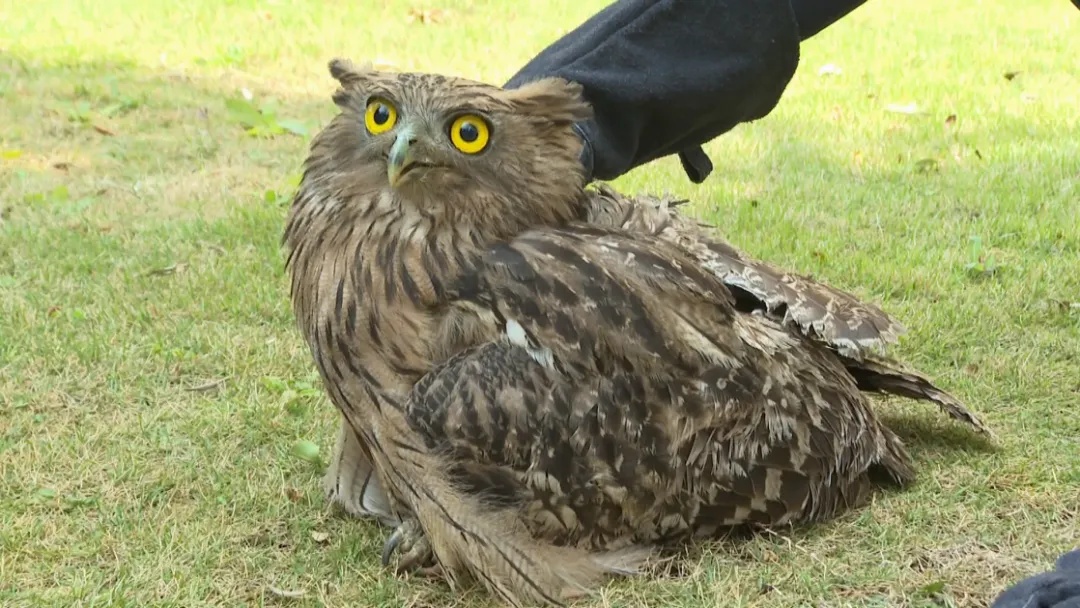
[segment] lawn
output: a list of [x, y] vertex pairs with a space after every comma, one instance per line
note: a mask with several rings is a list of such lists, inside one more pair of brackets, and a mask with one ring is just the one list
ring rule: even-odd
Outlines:
[[[0, 2], [0, 601], [5, 606], [482, 606], [488, 596], [389, 575], [377, 562], [386, 529], [341, 516], [324, 502], [318, 482], [338, 418], [321, 392], [289, 309], [278, 236], [309, 137], [334, 113], [326, 61], [340, 55], [403, 69], [445, 72], [501, 83], [543, 46], [606, 4], [599, 0], [554, 0], [526, 5], [491, 0], [322, 3], [293, 0], [179, 2]], [[707, 145], [717, 169], [703, 186], [689, 183], [675, 159], [663, 159], [617, 181], [620, 190], [669, 192], [695, 200], [692, 212], [716, 223], [730, 240], [758, 256], [799, 269], [876, 301], [910, 327], [896, 353], [921, 368], [980, 412], [999, 436], [992, 449], [927, 406], [883, 401], [880, 408], [911, 445], [921, 476], [913, 490], [880, 495], [872, 506], [829, 523], [704, 547], [665, 577], [613, 582], [595, 598], [600, 606], [983, 606], [1013, 580], [1047, 568], [1058, 554], [1080, 543], [1080, 30], [1080, 13], [1067, 0], [990, 0], [955, 2], [874, 0], [805, 45], [799, 72], [776, 111]]]

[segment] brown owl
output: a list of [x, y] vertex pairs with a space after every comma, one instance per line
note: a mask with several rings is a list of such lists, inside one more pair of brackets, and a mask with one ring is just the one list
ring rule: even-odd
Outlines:
[[570, 126], [590, 113], [575, 84], [549, 79], [511, 90], [439, 75], [380, 73], [335, 59], [329, 69], [341, 86], [332, 97], [341, 111], [313, 141], [284, 235], [294, 310], [330, 398], [344, 418], [326, 488], [332, 499], [356, 515], [372, 515], [396, 527], [383, 556], [398, 549], [405, 569], [434, 563], [449, 580], [468, 574], [509, 603], [535, 601], [558, 604], [593, 587], [608, 573], [631, 573], [659, 547], [733, 527], [819, 520], [866, 502], [876, 482], [904, 485], [915, 475], [901, 440], [875, 415], [866, 392], [877, 391], [930, 401], [981, 431], [987, 430], [964, 406], [915, 371], [904, 370], [880, 353], [902, 330], [885, 313], [838, 290], [753, 260], [678, 212], [673, 201], [625, 197], [608, 188], [586, 188], [578, 161], [580, 143]]

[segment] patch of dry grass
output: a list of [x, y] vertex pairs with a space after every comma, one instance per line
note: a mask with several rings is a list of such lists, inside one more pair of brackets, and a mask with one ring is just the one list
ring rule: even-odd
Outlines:
[[[510, 5], [496, 1], [330, 4], [284, 0], [151, 4], [67, 1], [0, 5], [0, 276], [0, 601], [6, 606], [236, 605], [485, 605], [483, 594], [451, 594], [439, 585], [396, 579], [379, 568], [377, 552], [387, 531], [342, 517], [326, 507], [317, 486], [321, 467], [293, 455], [298, 440], [330, 448], [335, 415], [318, 389], [288, 308], [278, 240], [290, 190], [305, 152], [307, 136], [249, 137], [225, 104], [248, 90], [256, 105], [274, 101], [279, 119], [304, 122], [311, 133], [333, 113], [325, 61], [338, 55], [501, 82], [549, 41], [602, 7], [598, 0]], [[883, 494], [871, 507], [828, 524], [698, 548], [661, 580], [645, 578], [611, 585], [596, 599], [597, 606], [983, 605], [1009, 583], [1044, 568], [1080, 539], [1080, 418], [1080, 128], [1079, 13], [1066, 1], [953, 3], [871, 3], [805, 46], [801, 70], [777, 111], [708, 145], [717, 170], [703, 186], [690, 185], [670, 158], [618, 180], [620, 189], [673, 192], [696, 200], [695, 210], [746, 249], [880, 301], [911, 328], [899, 351], [982, 412], [1002, 437], [1000, 449], [989, 450], [927, 408], [894, 401], [882, 404], [917, 456], [922, 481], [909, 492]], [[826, 62], [843, 68], [838, 77], [817, 74]], [[911, 104], [918, 114], [892, 113], [887, 106]]]

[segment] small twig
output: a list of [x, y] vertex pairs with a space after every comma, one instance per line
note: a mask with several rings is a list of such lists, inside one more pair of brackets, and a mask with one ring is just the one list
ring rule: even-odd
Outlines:
[[190, 392], [207, 392], [221, 386], [225, 382], [227, 378], [222, 378], [209, 381], [199, 385], [188, 387], [183, 390]]

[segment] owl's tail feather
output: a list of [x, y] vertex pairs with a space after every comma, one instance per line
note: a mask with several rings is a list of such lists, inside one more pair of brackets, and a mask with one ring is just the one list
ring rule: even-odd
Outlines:
[[443, 572], [453, 582], [461, 575], [471, 576], [512, 606], [522, 606], [524, 602], [563, 606], [567, 600], [588, 594], [608, 575], [634, 575], [652, 554], [651, 549], [635, 547], [612, 552], [595, 553], [580, 549], [554, 545], [532, 536], [513, 508], [499, 508], [484, 504], [476, 496], [465, 493], [452, 482], [444, 459], [438, 457], [420, 445], [409, 441], [406, 434], [396, 434], [396, 440], [386, 450], [391, 480], [416, 517]]
[[992, 438], [994, 434], [991, 429], [960, 401], [935, 385], [930, 379], [915, 370], [905, 369], [897, 362], [867, 357], [862, 360], [844, 360], [845, 365], [856, 381], [858, 388], [862, 390], [890, 394], [934, 403], [949, 416]]

